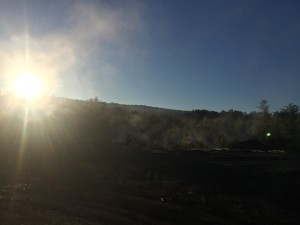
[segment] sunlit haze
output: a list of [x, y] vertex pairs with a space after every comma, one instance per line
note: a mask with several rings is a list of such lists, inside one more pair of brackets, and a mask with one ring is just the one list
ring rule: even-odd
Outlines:
[[276, 111], [289, 102], [299, 104], [300, 94], [299, 58], [300, 46], [300, 3], [296, 1], [183, 1], [175, 0], [157, 1], [131, 0], [117, 1], [97, 0], [77, 1], [65, 0], [57, 1], [35, 0], [17, 1], [2, 0], [0, 10], [0, 90], [15, 91], [25, 98], [31, 98], [41, 91], [34, 79], [25, 79], [31, 84], [21, 81], [14, 81], [15, 77], [34, 67], [33, 73], [40, 76], [46, 81], [48, 93], [55, 96], [76, 99], [88, 99], [97, 96], [101, 101], [125, 104], [134, 104], [185, 110], [197, 109], [220, 110], [236, 109], [249, 112], [255, 110], [260, 99], [267, 99], [271, 107], [271, 111]]
[[160, 225], [205, 224], [300, 225], [300, 0], [68, 0], [0, 0], [0, 225], [94, 225], [98, 224], [113, 225]]
[[17, 95], [27, 100], [32, 100], [40, 96], [42, 89], [42, 85], [41, 80], [37, 77], [33, 75], [28, 73], [24, 73], [16, 77], [14, 84], [15, 91]]

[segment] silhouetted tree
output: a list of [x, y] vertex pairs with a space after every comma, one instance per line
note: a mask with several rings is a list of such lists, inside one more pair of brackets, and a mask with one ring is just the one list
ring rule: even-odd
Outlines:
[[257, 135], [259, 140], [263, 142], [268, 142], [268, 136], [265, 135], [270, 132], [271, 124], [271, 115], [269, 111], [269, 107], [270, 107], [266, 99], [262, 99], [264, 100], [261, 100], [257, 108], [260, 110], [258, 114], [258, 125], [257, 129], [258, 131]]
[[264, 114], [262, 115], [266, 115], [269, 114], [269, 105], [266, 99], [262, 99], [259, 104], [257, 108]]
[[282, 110], [278, 113], [276, 115], [278, 119], [277, 119], [276, 123], [278, 123], [279, 127], [281, 130], [281, 135], [290, 142], [290, 147], [294, 147], [299, 138], [299, 110], [299, 106], [291, 103], [290, 104], [281, 109]]

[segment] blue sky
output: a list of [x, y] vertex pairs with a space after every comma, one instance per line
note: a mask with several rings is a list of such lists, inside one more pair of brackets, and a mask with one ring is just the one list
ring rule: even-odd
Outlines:
[[236, 109], [249, 112], [255, 110], [261, 99], [268, 99], [272, 112], [291, 102], [300, 105], [300, 41], [300, 3], [296, 1], [177, 1], [139, 0], [109, 1], [73, 1], [69, 0], [55, 1], [0, 1], [0, 72], [2, 89], [5, 89], [10, 76], [21, 68], [25, 61], [49, 82], [49, 89], [54, 95], [71, 98], [86, 99], [97, 96], [103, 101], [130, 104], [138, 104], [185, 110], [197, 109], [220, 110]]

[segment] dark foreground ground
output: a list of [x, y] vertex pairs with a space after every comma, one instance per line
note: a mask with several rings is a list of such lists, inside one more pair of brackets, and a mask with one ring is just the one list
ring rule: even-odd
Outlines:
[[227, 151], [217, 153], [209, 152], [161, 153], [139, 152], [122, 149], [103, 151], [95, 148], [87, 153], [77, 153], [81, 150], [72, 149], [50, 152], [25, 152], [17, 157], [7, 152], [1, 153], [0, 164], [0, 225], [68, 224], [72, 225], [81, 224], [87, 225], [98, 224], [108, 225], [125, 224], [153, 224], [157, 225], [178, 224], [214, 224], [218, 225], [235, 224], [300, 224], [300, 155], [283, 153], [262, 153]]

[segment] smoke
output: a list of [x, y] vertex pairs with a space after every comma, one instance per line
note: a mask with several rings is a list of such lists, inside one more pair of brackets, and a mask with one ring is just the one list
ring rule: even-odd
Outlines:
[[[100, 3], [94, 3], [88, 2], [76, 2], [68, 8], [67, 13], [61, 19], [61, 26], [49, 31], [45, 34], [34, 35], [30, 33], [24, 27], [24, 34], [14, 33], [7, 35], [8, 38], [0, 39], [0, 67], [1, 71], [0, 76], [5, 83], [0, 84], [2, 87], [9, 88], [11, 82], [17, 74], [29, 69], [47, 81], [50, 92], [63, 94], [69, 91], [76, 90], [80, 96], [80, 91], [87, 92], [91, 92], [93, 80], [98, 76], [116, 76], [121, 73], [115, 58], [119, 59], [123, 57], [124, 61], [131, 48], [130, 40], [137, 33], [143, 32], [143, 5], [135, 1], [128, 1], [124, 2], [119, 6]], [[95, 70], [99, 70], [100, 74], [96, 74]]]
[[106, 5], [96, 5], [89, 3], [81, 3], [74, 6], [71, 15], [69, 19], [69, 23], [71, 24], [72, 28], [71, 32], [75, 37], [79, 43], [84, 43], [92, 39], [96, 39], [111, 42], [115, 42], [124, 39], [128, 34], [137, 30], [142, 29], [141, 16], [140, 9], [141, 11], [141, 4], [131, 2], [126, 5], [122, 5], [122, 7], [113, 7]]

